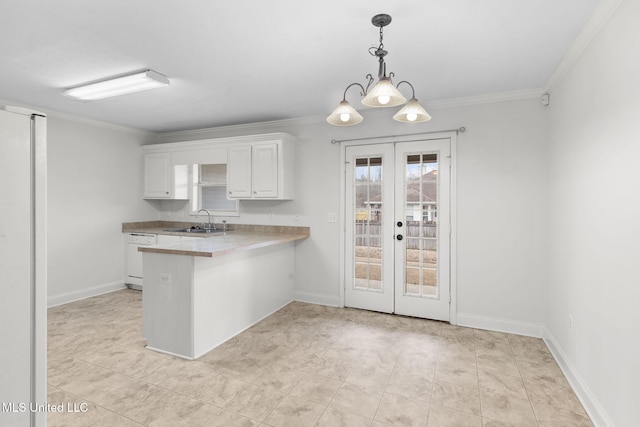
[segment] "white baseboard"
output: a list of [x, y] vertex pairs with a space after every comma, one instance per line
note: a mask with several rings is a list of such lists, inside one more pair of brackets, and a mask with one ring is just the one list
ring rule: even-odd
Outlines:
[[544, 327], [540, 324], [522, 322], [505, 319], [461, 313], [457, 313], [457, 325], [479, 329], [501, 332], [534, 337], [539, 338], [543, 337]]
[[47, 304], [48, 308], [54, 307], [60, 305], [108, 293], [127, 288], [123, 280], [107, 283], [106, 283], [79, 290], [57, 295], [49, 295], [47, 299]]
[[294, 300], [296, 301], [309, 303], [328, 306], [335, 307], [340, 307], [339, 297], [334, 297], [321, 294], [311, 293], [306, 292], [294, 291]]
[[607, 414], [604, 409], [574, 366], [564, 352], [548, 329], [545, 328], [543, 337], [546, 344], [567, 379], [591, 420], [595, 427], [610, 427], [614, 425], [613, 422]]
[[293, 300], [287, 302], [254, 322], [230, 337], [213, 346], [201, 354], [197, 355], [193, 358], [187, 356], [156, 348], [146, 345], [145, 348], [157, 352], [188, 360], [196, 360], [236, 336], [247, 330], [285, 307], [290, 304]]

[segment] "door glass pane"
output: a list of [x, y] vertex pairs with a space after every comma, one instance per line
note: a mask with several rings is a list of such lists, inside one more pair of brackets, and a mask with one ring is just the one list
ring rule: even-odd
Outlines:
[[437, 249], [438, 223], [437, 218], [438, 196], [438, 155], [434, 153], [422, 153], [406, 155], [405, 174], [405, 196], [404, 205], [406, 225], [405, 234], [406, 239], [405, 252], [405, 278], [404, 295], [434, 298], [438, 298], [437, 267]]
[[354, 179], [354, 233], [353, 237], [354, 249], [354, 268], [353, 287], [360, 290], [377, 291], [383, 291], [382, 274], [382, 245], [383, 241], [382, 230], [383, 221], [382, 212], [383, 195], [382, 190], [382, 157], [374, 157], [355, 158]]
[[407, 266], [405, 272], [406, 277], [405, 288], [405, 294], [416, 296], [420, 296], [420, 270], [421, 269]]

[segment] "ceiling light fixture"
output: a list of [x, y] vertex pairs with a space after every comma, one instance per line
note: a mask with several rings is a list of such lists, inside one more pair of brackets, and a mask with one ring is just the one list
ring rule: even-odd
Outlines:
[[[394, 87], [391, 78], [395, 75], [391, 71], [387, 77], [384, 58], [388, 52], [384, 50], [383, 39], [383, 28], [391, 22], [391, 16], [384, 14], [378, 14], [373, 17], [371, 21], [374, 26], [379, 27], [380, 37], [379, 47], [370, 47], [369, 52], [372, 56], [378, 57], [379, 64], [378, 81], [373, 88], [369, 89], [374, 80], [372, 74], [368, 74], [364, 77], [368, 80], [366, 88], [358, 83], [351, 83], [344, 91], [343, 99], [337, 108], [327, 118], [327, 122], [333, 125], [342, 126], [354, 125], [362, 122], [363, 118], [349, 103], [346, 99], [346, 93], [351, 86], [360, 86], [363, 105], [371, 107], [390, 107], [405, 104], [403, 108], [393, 116], [395, 120], [408, 123], [425, 122], [432, 118], [415, 98], [415, 91], [412, 85], [407, 81], [401, 81]], [[404, 83], [410, 85], [412, 92], [412, 98], [408, 101], [397, 88]]]
[[145, 71], [80, 86], [64, 90], [61, 94], [75, 99], [87, 101], [91, 101], [161, 87], [170, 85], [170, 81], [163, 75], [151, 70]]

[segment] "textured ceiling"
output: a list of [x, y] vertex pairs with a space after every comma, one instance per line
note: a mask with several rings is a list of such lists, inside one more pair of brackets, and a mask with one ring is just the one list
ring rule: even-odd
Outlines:
[[[378, 44], [378, 30], [369, 19], [377, 13], [389, 13], [394, 20], [384, 31], [388, 70], [395, 73], [396, 81], [409, 80], [416, 88], [416, 96], [428, 108], [429, 102], [543, 87], [601, 0], [406, 0], [394, 2], [378, 0], [359, 1], [325, 0], [320, 2], [239, 0], [224, 2], [205, 0], [112, 0], [99, 2], [82, 0], [22, 0], [0, 2], [0, 98], [140, 129], [162, 132], [329, 114], [337, 106], [348, 83], [364, 82], [366, 73], [377, 74], [377, 62], [367, 49]], [[63, 88], [144, 69], [152, 69], [170, 78], [170, 87], [91, 102], [78, 102], [60, 95]], [[351, 89], [347, 96], [352, 104], [359, 106], [357, 89]]]

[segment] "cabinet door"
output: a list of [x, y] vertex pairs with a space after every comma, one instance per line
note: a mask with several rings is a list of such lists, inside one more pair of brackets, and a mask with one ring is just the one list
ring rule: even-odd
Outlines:
[[159, 234], [157, 237], [157, 244], [161, 244], [165, 245], [176, 244], [180, 242], [181, 240], [181, 236], [171, 235], [165, 235]]
[[252, 196], [255, 198], [278, 198], [278, 143], [269, 143], [267, 144], [257, 144], [253, 146], [252, 161]]
[[169, 198], [171, 187], [171, 172], [170, 153], [153, 153], [151, 154], [146, 154], [144, 160], [144, 198]]
[[227, 187], [229, 198], [251, 198], [252, 193], [251, 190], [251, 167], [252, 161], [251, 150], [251, 146], [247, 145], [245, 146], [231, 147], [228, 149], [227, 182]]

